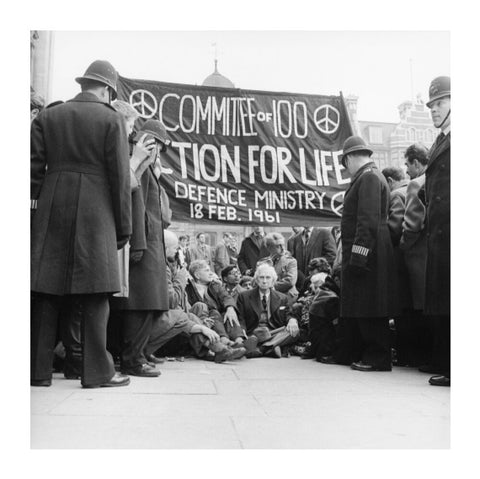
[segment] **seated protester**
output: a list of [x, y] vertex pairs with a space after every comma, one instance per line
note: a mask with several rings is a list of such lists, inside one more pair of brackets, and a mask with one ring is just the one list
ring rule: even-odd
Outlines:
[[315, 273], [310, 280], [310, 289], [293, 304], [292, 308], [292, 312], [295, 316], [299, 324], [299, 336], [296, 344], [291, 349], [292, 354], [301, 356], [304, 359], [308, 359], [313, 358], [310, 352], [310, 325], [309, 321], [310, 317], [310, 307], [314, 299], [315, 295], [327, 277], [326, 273]]
[[253, 285], [253, 277], [252, 277], [248, 275], [243, 275], [240, 280], [239, 282], [239, 286], [246, 290], [252, 289]]
[[221, 272], [221, 276], [223, 281], [223, 285], [226, 291], [230, 296], [236, 300], [239, 293], [245, 290], [244, 288], [239, 285], [241, 275], [239, 270], [236, 265], [231, 265], [224, 268]]
[[244, 333], [239, 323], [237, 315], [235, 299], [228, 294], [221, 283], [213, 280], [214, 275], [210, 268], [209, 264], [204, 260], [195, 260], [191, 262], [189, 269], [190, 277], [186, 286], [186, 291], [191, 310], [209, 325], [219, 335], [223, 344], [232, 345], [234, 341], [238, 345], [243, 344]]
[[321, 257], [311, 259], [307, 267], [308, 271], [308, 275], [305, 280], [303, 288], [300, 291], [299, 296], [303, 296], [311, 291], [310, 287], [311, 277], [316, 274], [321, 273], [325, 273], [325, 276], [331, 274], [331, 268], [328, 262], [325, 258]]
[[174, 338], [182, 335], [183, 341], [175, 343], [179, 348], [188, 342], [193, 350], [196, 357], [207, 359], [211, 358], [217, 363], [242, 357], [245, 353], [245, 349], [240, 347], [233, 349], [221, 342], [218, 334], [207, 326], [193, 313], [183, 311], [186, 305], [185, 290], [187, 282], [187, 274], [186, 267], [180, 264], [176, 255], [178, 240], [176, 234], [165, 229], [164, 236], [167, 264], [167, 279], [169, 306], [169, 311], [162, 314], [160, 320], [155, 323], [147, 345], [145, 349], [145, 355], [148, 361], [155, 363], [164, 362], [153, 354], [162, 348], [167, 348]]
[[326, 276], [325, 281], [317, 289], [309, 310], [309, 324], [311, 347], [307, 358], [315, 358], [317, 361], [328, 364], [333, 364], [337, 362], [333, 358], [336, 341], [336, 324], [338, 320], [340, 308], [340, 281], [341, 267], [334, 269], [332, 276]]
[[257, 266], [265, 263], [273, 266], [276, 272], [277, 278], [274, 284], [275, 290], [287, 295], [289, 305], [292, 305], [298, 297], [298, 290], [296, 289], [297, 275], [297, 260], [285, 249], [285, 240], [283, 235], [279, 233], [268, 233], [265, 238], [265, 244], [270, 256], [262, 258], [257, 261]]
[[260, 264], [256, 269], [254, 278], [256, 285], [253, 289], [240, 293], [237, 299], [237, 306], [240, 324], [248, 336], [256, 338], [260, 346], [253, 351], [247, 353], [246, 357], [253, 357], [268, 356], [278, 358], [282, 356], [281, 347], [285, 347], [294, 343], [299, 332], [298, 322], [290, 313], [288, 305], [288, 299], [286, 295], [275, 290], [273, 286], [277, 279], [277, 275], [274, 267], [267, 264]]

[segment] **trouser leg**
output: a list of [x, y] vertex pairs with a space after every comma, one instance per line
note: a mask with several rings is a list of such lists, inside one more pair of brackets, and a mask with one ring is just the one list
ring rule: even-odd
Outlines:
[[310, 314], [309, 319], [311, 348], [317, 359], [324, 356], [331, 356], [333, 352], [334, 347], [335, 333], [332, 321], [327, 318]]
[[362, 339], [357, 321], [355, 318], [339, 318], [336, 330], [336, 339], [333, 354], [335, 361], [340, 364], [349, 365], [361, 359], [363, 344]]
[[119, 311], [115, 310], [111, 310], [108, 322], [107, 329], [107, 350], [111, 353], [114, 358], [118, 359], [121, 355], [122, 343], [122, 324], [121, 315]]
[[65, 350], [64, 374], [66, 377], [81, 376], [82, 366], [82, 352], [81, 331], [82, 313], [76, 305], [77, 304], [74, 300], [63, 312], [60, 321], [60, 328], [62, 340]]
[[[192, 325], [188, 318], [187, 313], [180, 310], [169, 310], [171, 311], [155, 313], [152, 322], [151, 333], [145, 351], [145, 355], [148, 356], [156, 351], [177, 336], [183, 333], [189, 333], [192, 327]], [[161, 324], [165, 319], [165, 315], [169, 315], [175, 317], [175, 322], [172, 328], [166, 331], [164, 329]]]
[[31, 300], [31, 380], [50, 380], [52, 376], [53, 358], [56, 339], [59, 313], [62, 306], [63, 297], [38, 293], [32, 293]]
[[362, 361], [367, 364], [379, 369], [391, 370], [391, 338], [388, 318], [359, 318], [357, 319], [364, 346], [362, 356]]
[[147, 363], [144, 351], [148, 343], [152, 329], [153, 311], [144, 311], [136, 310], [128, 311], [124, 310], [122, 314], [123, 345], [121, 359], [122, 369], [134, 368]]
[[450, 377], [450, 315], [439, 315], [433, 317], [433, 327], [434, 334], [433, 341], [432, 364], [433, 368], [443, 375]]
[[109, 304], [107, 294], [90, 294], [86, 295], [75, 295], [72, 299], [74, 303], [73, 306], [78, 312], [81, 318], [81, 341], [83, 354], [82, 361], [82, 377], [81, 381], [83, 386], [96, 386], [107, 382], [115, 375], [115, 370], [112, 357], [106, 348], [106, 339], [107, 325], [109, 314]]

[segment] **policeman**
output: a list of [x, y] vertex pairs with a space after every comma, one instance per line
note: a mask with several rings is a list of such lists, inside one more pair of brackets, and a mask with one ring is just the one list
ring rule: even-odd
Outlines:
[[431, 83], [429, 90], [429, 100], [426, 107], [430, 108], [433, 124], [442, 131], [432, 146], [429, 153], [429, 160], [425, 173], [426, 224], [427, 238], [427, 254], [425, 304], [425, 314], [432, 318], [434, 337], [431, 371], [439, 374], [431, 377], [429, 381], [431, 385], [442, 386], [450, 386], [450, 136], [451, 120], [450, 111], [450, 77], [442, 76], [434, 79]]
[[[90, 65], [83, 76], [76, 78], [82, 91], [73, 99], [42, 111], [33, 121], [31, 127], [31, 207], [35, 210], [32, 221], [31, 288], [34, 294], [32, 309], [31, 346], [31, 385], [36, 386], [51, 386], [53, 351], [60, 309], [65, 332], [64, 343], [81, 343], [82, 347], [75, 358], [68, 358], [71, 378], [80, 377], [83, 387], [123, 386], [129, 384], [129, 377], [116, 373], [111, 355], [106, 351], [106, 330], [109, 312], [108, 295], [120, 290], [117, 250], [125, 245], [131, 234], [131, 201], [127, 136], [123, 119], [109, 104], [116, 96], [117, 72], [108, 61], [97, 60]], [[78, 321], [81, 325], [82, 337], [79, 339]]]
[[394, 314], [394, 262], [392, 245], [387, 221], [390, 197], [388, 184], [371, 159], [373, 152], [361, 137], [353, 136], [347, 139], [343, 146], [342, 164], [351, 174], [351, 184], [345, 195], [343, 212], [341, 222], [341, 233], [343, 249], [341, 289], [341, 315], [346, 334], [346, 354], [339, 362], [348, 363], [352, 360], [351, 369], [362, 371], [391, 371], [391, 353], [389, 320]]

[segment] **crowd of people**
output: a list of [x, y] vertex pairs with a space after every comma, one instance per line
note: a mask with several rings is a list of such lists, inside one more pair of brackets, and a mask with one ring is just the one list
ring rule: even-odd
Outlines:
[[299, 356], [303, 359], [348, 366], [357, 371], [391, 371], [392, 364], [432, 373], [430, 385], [450, 386], [450, 78], [438, 77], [430, 85], [428, 104], [434, 125], [442, 131], [429, 152], [422, 144], [412, 144], [405, 153], [406, 176], [403, 168], [387, 168], [380, 172], [371, 158], [373, 151], [363, 139], [355, 135], [345, 140], [341, 162], [352, 178], [346, 193], [340, 226], [327, 227], [295, 226], [289, 239], [274, 231], [266, 233], [262, 226], [254, 226], [251, 234], [237, 242], [237, 236], [225, 231], [220, 242], [211, 248], [203, 231], [191, 238], [169, 230], [172, 214], [161, 182], [163, 154], [171, 143], [165, 128], [159, 120], [147, 120], [136, 133], [134, 127], [138, 114], [128, 103], [116, 99], [117, 72], [109, 62], [97, 60], [77, 79], [82, 91], [72, 100], [45, 105], [36, 94], [31, 97], [31, 302], [31, 386], [51, 386], [54, 363], [67, 379], [79, 379], [85, 388], [127, 386], [131, 376], [159, 377], [164, 358], [194, 357], [219, 363], [246, 358]]

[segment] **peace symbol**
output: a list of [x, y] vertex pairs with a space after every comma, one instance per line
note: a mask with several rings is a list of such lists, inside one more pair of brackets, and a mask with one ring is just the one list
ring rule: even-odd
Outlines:
[[314, 117], [315, 124], [318, 130], [326, 134], [331, 134], [335, 132], [338, 128], [340, 124], [340, 113], [336, 108], [331, 105], [327, 104], [328, 105], [323, 105], [315, 110]]
[[156, 114], [158, 106], [156, 98], [148, 91], [144, 90], [134, 90], [130, 95], [130, 104], [132, 105], [142, 118], [149, 119], [153, 117]]
[[341, 217], [342, 216], [343, 206], [343, 201], [345, 192], [343, 191], [332, 196], [331, 201], [331, 209], [336, 215]]

